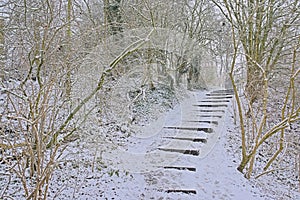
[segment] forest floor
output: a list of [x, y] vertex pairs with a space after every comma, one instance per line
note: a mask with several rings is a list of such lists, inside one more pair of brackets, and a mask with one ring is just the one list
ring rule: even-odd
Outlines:
[[[213, 129], [212, 134], [201, 131], [184, 132], [186, 137], [197, 139], [206, 142], [191, 142], [170, 140], [174, 136], [178, 138], [183, 136], [180, 130], [167, 129], [163, 127], [188, 126], [194, 126], [199, 119], [194, 111], [195, 105], [201, 100], [205, 99], [208, 91], [196, 91], [183, 93], [177, 103], [172, 100], [159, 99], [160, 92], [156, 91], [156, 96], [150, 97], [155, 100], [155, 106], [149, 110], [150, 105], [145, 101], [141, 109], [140, 117], [137, 117], [135, 123], [129, 127], [123, 124], [111, 124], [100, 127], [96, 116], [92, 116], [81, 130], [78, 140], [68, 145], [53, 175], [50, 185], [49, 199], [106, 199], [110, 200], [157, 199], [184, 199], [206, 200], [215, 199], [233, 200], [238, 199], [252, 200], [261, 199], [267, 200], [294, 199], [300, 199], [300, 193], [282, 182], [275, 180], [272, 175], [267, 175], [257, 179], [246, 180], [236, 169], [240, 161], [239, 129], [234, 124], [232, 104], [232, 100], [229, 101], [225, 113], [221, 112], [222, 117], [217, 119], [217, 124], [210, 124]], [[7, 193], [16, 199], [22, 199], [22, 193], [19, 182], [13, 181]], [[198, 156], [175, 152], [160, 151], [167, 148], [177, 149], [200, 149]], [[289, 173], [284, 175], [289, 178]], [[215, 119], [210, 118], [212, 123]]]
[[[207, 139], [207, 143], [195, 144], [180, 142], [171, 142], [171, 146], [176, 146], [184, 148], [200, 148], [201, 152], [199, 156], [186, 155], [174, 152], [163, 152], [156, 149], [168, 146], [170, 141], [165, 137], [177, 130], [165, 130], [165, 126], [186, 125], [187, 120], [194, 120], [193, 105], [205, 97], [207, 91], [196, 91], [187, 93], [174, 108], [162, 113], [153, 111], [149, 114], [153, 120], [147, 125], [141, 125], [137, 122], [135, 126], [131, 126], [130, 130], [121, 127], [115, 130], [114, 135], [110, 136], [110, 142], [99, 140], [97, 133], [97, 128], [84, 136], [82, 141], [69, 148], [62, 166], [53, 177], [51, 198], [60, 199], [136, 199], [193, 199], [197, 200], [222, 199], [243, 199], [247, 200], [256, 199], [274, 200], [285, 199], [300, 199], [300, 194], [282, 182], [274, 180], [274, 177], [267, 175], [255, 180], [248, 180], [236, 170], [240, 160], [240, 145], [238, 128], [234, 125], [232, 103], [231, 101], [228, 108], [211, 135], [203, 133], [201, 137]], [[176, 136], [181, 136], [178, 131]], [[191, 137], [195, 136], [191, 133]], [[171, 167], [176, 166], [180, 168]]]

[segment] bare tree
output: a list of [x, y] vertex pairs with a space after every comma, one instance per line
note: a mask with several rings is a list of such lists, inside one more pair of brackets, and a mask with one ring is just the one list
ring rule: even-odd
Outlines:
[[[273, 1], [230, 1], [224, 0], [220, 2], [214, 1], [231, 24], [234, 52], [230, 75], [235, 91], [235, 95], [238, 107], [241, 132], [242, 150], [242, 160], [237, 170], [242, 172], [247, 167], [246, 177], [250, 178], [254, 168], [257, 155], [261, 147], [269, 140], [273, 142], [278, 138], [277, 150], [270, 155], [263, 155], [270, 158], [263, 169], [265, 175], [268, 169], [282, 151], [286, 138], [285, 134], [289, 128], [291, 123], [296, 123], [299, 119], [299, 104], [296, 100], [297, 89], [295, 86], [295, 81], [299, 76], [299, 69], [297, 69], [297, 61], [299, 45], [299, 31], [298, 27], [299, 19], [299, 12], [297, 8], [299, 5], [299, 1], [287, 1], [283, 2]], [[241, 60], [245, 57], [247, 74], [246, 75], [245, 98], [241, 97], [237, 88], [237, 79], [235, 72]], [[269, 109], [275, 106], [271, 102], [275, 100], [273, 95], [277, 95], [278, 103], [278, 108], [274, 112], [270, 113]], [[275, 89], [277, 91], [281, 91], [280, 94], [271, 91]], [[275, 124], [274, 119], [279, 120]], [[280, 86], [278, 83], [284, 83]]]
[[122, 32], [122, 23], [121, 6], [121, 0], [105, 0], [104, 3], [104, 18], [106, 26], [108, 26], [107, 30], [109, 34], [116, 34]]
[[261, 65], [266, 72], [267, 76], [271, 76], [277, 65], [279, 60], [283, 55], [286, 50], [286, 47], [290, 47], [294, 39], [288, 36], [291, 34], [291, 28], [290, 24], [294, 24], [299, 17], [299, 13], [296, 8], [299, 4], [299, 1], [289, 2], [290, 1], [283, 2], [273, 1], [246, 1], [242, 2], [234, 1], [223, 1], [227, 9], [226, 16], [230, 15], [233, 17], [229, 20], [235, 27], [239, 36], [245, 55], [247, 67], [247, 72], [246, 93], [250, 101], [250, 106], [260, 95], [259, 89], [263, 86], [262, 74], [257, 64]]

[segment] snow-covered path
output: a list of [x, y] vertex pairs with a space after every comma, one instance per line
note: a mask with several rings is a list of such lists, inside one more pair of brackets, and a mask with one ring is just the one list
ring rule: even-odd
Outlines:
[[104, 154], [104, 160], [113, 165], [118, 169], [122, 169], [130, 173], [131, 177], [124, 181], [116, 180], [110, 184], [116, 184], [112, 194], [107, 187], [107, 191], [102, 195], [108, 199], [195, 199], [199, 200], [220, 199], [263, 199], [259, 194], [259, 190], [257, 189], [236, 170], [236, 166], [230, 160], [225, 148], [226, 139], [223, 137], [226, 132], [225, 125], [227, 114], [227, 106], [231, 104], [231, 99], [232, 95], [226, 91], [215, 91], [210, 93], [204, 92], [195, 92], [188, 98], [170, 112], [160, 118], [155, 122], [139, 131], [137, 135], [130, 138], [131, 144], [125, 149], [119, 149], [115, 151]]

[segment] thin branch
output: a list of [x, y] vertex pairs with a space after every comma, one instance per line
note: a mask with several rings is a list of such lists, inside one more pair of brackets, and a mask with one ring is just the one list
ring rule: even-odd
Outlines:
[[154, 30], [153, 28], [146, 38], [139, 40], [136, 42], [130, 45], [118, 56], [112, 61], [107, 69], [103, 71], [95, 89], [77, 105], [74, 110], [70, 113], [63, 123], [54, 134], [50, 142], [48, 143], [47, 148], [50, 148], [52, 145], [57, 143], [57, 138], [58, 136], [66, 127], [82, 107], [101, 89], [105, 81], [106, 76], [116, 67], [119, 62], [127, 56], [139, 49], [142, 46], [147, 42], [148, 42], [150, 37]]

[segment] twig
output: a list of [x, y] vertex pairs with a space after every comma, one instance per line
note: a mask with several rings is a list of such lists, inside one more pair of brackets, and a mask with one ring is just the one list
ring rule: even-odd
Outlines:
[[86, 97], [82, 100], [68, 116], [63, 123], [54, 134], [50, 142], [48, 143], [47, 148], [50, 148], [53, 144], [57, 143], [57, 138], [60, 133], [64, 130], [69, 123], [83, 106], [101, 89], [105, 81], [106, 76], [116, 67], [119, 62], [127, 56], [139, 49], [142, 46], [147, 42], [148, 42], [150, 37], [155, 29], [152, 29], [150, 33], [148, 34], [146, 38], [139, 40], [136, 42], [130, 45], [116, 58], [112, 61], [107, 69], [103, 71], [101, 75], [96, 88]]
[[[4, 187], [0, 195], [0, 199], [4, 199], [4, 196], [5, 192], [8, 188], [11, 182], [11, 174], [1, 173], [0, 174], [2, 176], [8, 176], [8, 181], [6, 185]], [[8, 198], [6, 195], [5, 198]], [[9, 197], [12, 199], [14, 198]]]
[[281, 168], [277, 168], [279, 169], [274, 169], [266, 171], [256, 176], [255, 179], [257, 179], [261, 177], [262, 176], [275, 171], [282, 171], [280, 170], [285, 171], [291, 170], [293, 169]]

